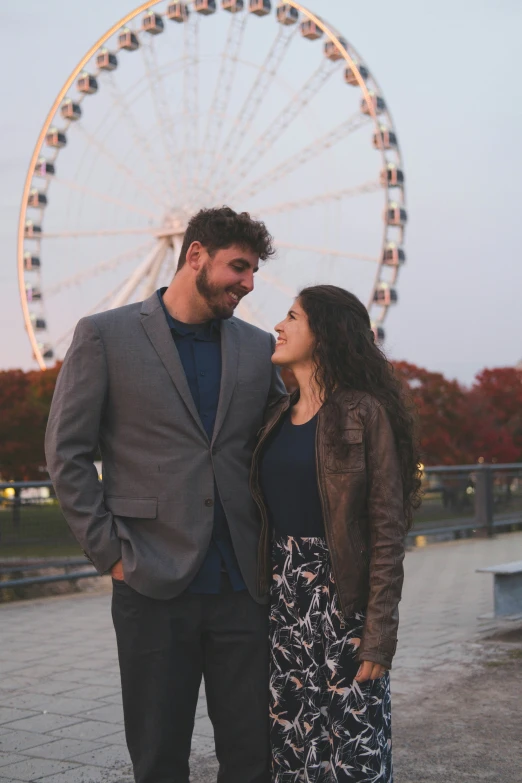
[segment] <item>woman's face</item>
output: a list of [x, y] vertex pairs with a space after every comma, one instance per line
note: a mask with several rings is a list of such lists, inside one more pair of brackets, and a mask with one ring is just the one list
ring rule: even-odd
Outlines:
[[272, 357], [272, 363], [291, 367], [311, 363], [315, 344], [315, 339], [310, 329], [307, 316], [298, 299], [296, 299], [284, 320], [274, 327], [278, 335], [275, 351]]

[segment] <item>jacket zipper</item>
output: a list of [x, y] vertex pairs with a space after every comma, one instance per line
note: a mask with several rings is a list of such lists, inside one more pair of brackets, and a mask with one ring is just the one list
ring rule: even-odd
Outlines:
[[288, 409], [290, 402], [290, 398], [281, 408], [278, 414], [269, 425], [258, 442], [254, 451], [252, 460], [254, 465], [254, 470], [250, 484], [251, 493], [261, 513], [262, 519], [262, 527], [259, 540], [258, 551], [258, 568], [257, 581], [260, 594], [262, 594], [264, 586], [267, 590], [269, 586], [264, 584], [261, 579], [260, 573], [260, 569], [264, 564], [264, 552], [266, 544], [265, 540], [268, 533], [269, 523], [265, 505], [260, 492], [258, 491], [259, 483], [259, 466], [258, 457], [260, 450], [269, 434], [280, 420], [282, 415]]
[[322, 483], [322, 465], [319, 454], [319, 434], [321, 427], [321, 412], [319, 412], [318, 425], [316, 431], [316, 439], [315, 443], [316, 461], [317, 481], [323, 514], [323, 518], [325, 531], [330, 557], [331, 566], [335, 582], [335, 588], [341, 612], [341, 628], [345, 629], [345, 614], [343, 604], [338, 585], [339, 585], [334, 562], [335, 558], [334, 551], [330, 535], [328, 520], [328, 510]]

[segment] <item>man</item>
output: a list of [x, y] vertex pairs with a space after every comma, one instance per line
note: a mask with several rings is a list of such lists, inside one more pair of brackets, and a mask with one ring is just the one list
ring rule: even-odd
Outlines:
[[[113, 617], [119, 651], [126, 735], [137, 783], [188, 783], [190, 747], [199, 688], [203, 675], [222, 783], [269, 783], [267, 598], [257, 588], [257, 553], [260, 524], [248, 487], [251, 457], [266, 406], [284, 394], [284, 387], [271, 362], [274, 337], [232, 316], [238, 302], [253, 289], [258, 263], [274, 254], [266, 226], [226, 207], [200, 211], [189, 222], [173, 282], [142, 302], [81, 319], [58, 379], [46, 436], [47, 465], [66, 519], [85, 552], [100, 573], [110, 572], [113, 578]], [[99, 445], [102, 454], [103, 486], [99, 481], [93, 463]]]

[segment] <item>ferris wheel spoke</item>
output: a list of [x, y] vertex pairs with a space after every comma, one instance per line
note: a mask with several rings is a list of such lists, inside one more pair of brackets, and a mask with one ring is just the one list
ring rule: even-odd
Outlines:
[[320, 256], [328, 256], [344, 258], [355, 260], [362, 260], [375, 263], [379, 263], [380, 259], [379, 258], [363, 254], [355, 253], [351, 253], [339, 250], [301, 244], [287, 242], [276, 240], [276, 248], [289, 249], [306, 252], [310, 252]]
[[68, 188], [85, 194], [94, 198], [105, 202], [114, 204], [128, 211], [142, 215], [147, 218], [156, 220], [157, 216], [156, 213], [142, 209], [102, 192], [97, 191], [82, 185], [72, 180], [68, 180], [55, 176], [52, 181], [63, 185]]
[[169, 246], [168, 240], [164, 239], [160, 243], [156, 251], [153, 262], [151, 264], [144, 283], [141, 295], [143, 299], [148, 298], [157, 288], [157, 281], [168, 252]]
[[62, 280], [51, 286], [46, 287], [45, 293], [46, 299], [50, 298], [59, 293], [64, 289], [78, 285], [102, 273], [116, 268], [121, 264], [134, 258], [150, 247], [150, 241], [137, 246], [126, 252], [121, 253], [90, 268]]
[[279, 163], [257, 179], [247, 184], [238, 190], [231, 189], [231, 196], [237, 200], [255, 195], [264, 190], [295, 171], [337, 144], [362, 127], [370, 123], [371, 119], [357, 113], [293, 155]]
[[40, 236], [41, 239], [92, 238], [106, 236], [141, 235], [157, 236], [159, 231], [156, 227], [140, 228], [128, 228], [81, 230], [69, 230], [42, 233]]
[[239, 316], [256, 326], [264, 330], [266, 327], [258, 317], [254, 308], [248, 305], [242, 299], [236, 310]]
[[242, 142], [246, 138], [265, 97], [276, 77], [286, 52], [296, 33], [292, 28], [281, 26], [273, 43], [240, 110], [222, 148], [216, 151], [214, 162], [209, 171], [204, 187], [208, 186], [213, 177], [221, 171], [230, 167]]
[[[101, 298], [94, 306], [84, 313], [82, 317], [85, 317], [101, 311], [105, 309], [105, 306], [116, 293], [120, 287], [121, 284], [119, 284]], [[65, 332], [61, 334], [58, 338], [53, 341], [53, 347], [56, 348], [69, 341], [77, 325], [75, 324]]]
[[221, 58], [221, 63], [203, 137], [202, 152], [198, 158], [198, 181], [200, 177], [201, 169], [205, 172], [206, 164], [213, 164], [213, 155], [217, 149], [220, 141], [223, 125], [230, 99], [237, 68], [237, 61], [242, 44], [249, 14], [232, 14], [230, 24], [224, 49]]
[[195, 183], [195, 171], [199, 141], [199, 21], [198, 14], [193, 14], [184, 25], [184, 53], [185, 65], [183, 73], [183, 89], [184, 105], [183, 120], [184, 130], [183, 134], [184, 144], [184, 150], [182, 158], [182, 178], [185, 203], [189, 200], [190, 193]]
[[151, 188], [149, 184], [137, 177], [129, 167], [114, 155], [110, 149], [92, 134], [87, 131], [79, 122], [77, 127], [83, 134], [89, 143], [93, 145], [111, 164], [115, 169], [125, 175], [132, 184], [140, 190], [146, 192], [154, 203], [163, 209], [165, 204], [158, 197], [158, 192]]
[[234, 187], [234, 183], [241, 182], [265, 155], [294, 121], [331, 76], [339, 67], [338, 63], [333, 63], [328, 60], [324, 60], [315, 72], [300, 89], [296, 91], [291, 100], [264, 132], [254, 142], [249, 150], [245, 153], [236, 166], [231, 169], [229, 181], [225, 185], [225, 189], [229, 186]]
[[158, 67], [154, 45], [153, 37], [148, 45], [140, 47], [147, 77], [149, 83], [152, 100], [162, 142], [165, 152], [166, 159], [169, 165], [171, 177], [168, 189], [171, 201], [172, 199], [177, 176], [176, 168], [173, 157], [173, 152], [177, 147], [173, 132], [175, 126], [164, 92], [163, 78]]
[[167, 197], [167, 186], [163, 170], [153, 151], [147, 135], [139, 125], [137, 121], [134, 113], [126, 98], [121, 92], [113, 74], [109, 72], [108, 77], [108, 82], [113, 102], [119, 110], [120, 117], [125, 120], [125, 124], [129, 131], [137, 148], [143, 151], [144, 156], [147, 160], [150, 172], [154, 174], [165, 198]]
[[169, 284], [174, 274], [173, 247], [168, 243], [164, 257], [162, 266], [160, 268], [157, 277], [157, 281], [155, 290], [159, 287], [158, 283], [162, 281], [167, 281]]
[[326, 192], [312, 197], [300, 199], [295, 201], [278, 203], [259, 208], [256, 208], [256, 212], [265, 215], [291, 211], [334, 201], [339, 201], [348, 198], [377, 191], [382, 189], [381, 181], [369, 181], [353, 188], [349, 188]]
[[144, 278], [149, 275], [156, 262], [159, 254], [162, 258], [165, 251], [164, 241], [154, 246], [148, 255], [140, 265], [136, 268], [120, 290], [113, 298], [109, 305], [109, 309], [119, 307], [127, 303]]
[[259, 270], [256, 276], [264, 282], [280, 291], [282, 293], [290, 297], [295, 297], [295, 290], [284, 284], [279, 279], [272, 275], [268, 274], [264, 268]]

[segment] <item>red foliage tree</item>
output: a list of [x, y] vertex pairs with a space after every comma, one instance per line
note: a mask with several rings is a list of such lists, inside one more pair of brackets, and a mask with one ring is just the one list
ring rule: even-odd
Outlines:
[[456, 464], [469, 462], [471, 458], [470, 450], [471, 428], [467, 411], [467, 390], [456, 381], [446, 379], [441, 373], [429, 371], [406, 362], [402, 361], [394, 363], [397, 375], [408, 387], [418, 412], [422, 458], [427, 465]]
[[20, 370], [0, 371], [0, 476], [5, 481], [42, 480], [46, 478], [45, 470], [44, 437], [50, 406], [59, 368], [59, 365], [45, 372], [24, 372]]
[[512, 367], [485, 369], [476, 376], [475, 382], [469, 393], [470, 411], [473, 415], [477, 427], [476, 438], [477, 447], [485, 461], [507, 462], [522, 461], [522, 372]]

